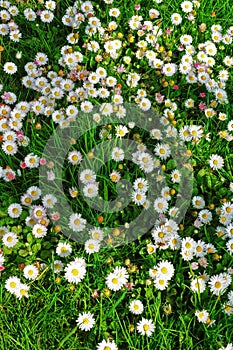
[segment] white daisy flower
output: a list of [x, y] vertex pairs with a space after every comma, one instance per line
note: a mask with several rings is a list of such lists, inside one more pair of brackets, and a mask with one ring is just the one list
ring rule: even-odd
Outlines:
[[[95, 350], [118, 350], [118, 348], [114, 341], [112, 340], [113, 341], [107, 340], [109, 341], [103, 340], [101, 342], [97, 344], [97, 349]], [[103, 0], [107, 3], [111, 3], [112, 0]]]
[[121, 289], [123, 285], [127, 284], [128, 274], [127, 270], [123, 267], [116, 267], [112, 273], [111, 273], [107, 276], [106, 281], [107, 286], [110, 290], [117, 291]]
[[5, 287], [9, 293], [10, 292], [11, 294], [15, 294], [21, 283], [20, 279], [19, 278], [15, 276], [12, 276], [8, 278], [5, 282]]
[[11, 75], [16, 73], [17, 71], [17, 66], [12, 62], [6, 62], [3, 67], [3, 68], [6, 73]]
[[197, 317], [198, 321], [202, 323], [206, 323], [209, 317], [209, 315], [208, 311], [204, 310], [201, 311], [197, 310], [196, 309], [195, 316]]
[[209, 223], [212, 219], [212, 215], [211, 211], [207, 210], [208, 209], [204, 209], [200, 211], [198, 215], [198, 219], [199, 218], [201, 222], [205, 223]]
[[161, 143], [157, 144], [157, 145], [154, 150], [155, 154], [159, 156], [161, 159], [165, 159], [169, 157], [171, 154], [171, 150], [169, 146], [170, 145], [164, 144], [160, 144]]
[[120, 125], [119, 125], [115, 127], [116, 129], [116, 137], [121, 137], [119, 138], [123, 137], [129, 132], [126, 126]]
[[32, 153], [29, 154], [25, 157], [24, 162], [25, 162], [27, 167], [30, 168], [37, 168], [39, 165], [39, 157], [36, 155]]
[[212, 154], [209, 160], [209, 161], [210, 166], [213, 170], [222, 169], [224, 165], [224, 161], [222, 157], [216, 154]]
[[46, 194], [48, 195], [45, 195], [42, 199], [43, 206], [46, 208], [53, 208], [56, 203], [57, 203], [57, 199], [54, 195], [50, 194]]
[[171, 18], [172, 24], [177, 25], [179, 25], [182, 21], [182, 16], [181, 18], [180, 14], [176, 13], [173, 13], [171, 16]]
[[100, 241], [95, 239], [90, 239], [85, 242], [85, 251], [89, 254], [96, 252], [99, 252], [100, 248]]
[[181, 173], [177, 170], [173, 170], [171, 174], [171, 181], [174, 183], [180, 183], [181, 179]]
[[162, 69], [162, 73], [166, 76], [170, 76], [174, 75], [177, 70], [177, 68], [176, 64], [172, 63], [167, 63], [166, 65], [165, 63]]
[[41, 238], [45, 236], [46, 236], [47, 232], [47, 228], [43, 225], [39, 224], [37, 224], [33, 226], [32, 233], [35, 237], [36, 238]]
[[90, 183], [86, 184], [83, 188], [83, 194], [85, 197], [92, 198], [96, 197], [98, 194], [98, 183]]
[[40, 16], [42, 22], [47, 23], [51, 23], [53, 21], [54, 17], [53, 11], [52, 13], [50, 10], [43, 10], [45, 11], [41, 11]]
[[30, 279], [32, 280], [36, 279], [39, 273], [39, 270], [33, 265], [29, 265], [25, 266], [25, 267], [23, 271], [23, 274], [26, 279]]
[[56, 248], [56, 254], [61, 257], [65, 257], [69, 256], [72, 252], [72, 248], [70, 244], [68, 243], [59, 242]]
[[192, 291], [198, 293], [202, 293], [204, 292], [206, 288], [206, 284], [204, 280], [205, 279], [200, 278], [196, 277], [198, 278], [193, 279], [191, 283], [191, 287]]
[[137, 191], [143, 192], [145, 193], [148, 189], [148, 181], [143, 178], [138, 178], [134, 181], [133, 186], [134, 190]]
[[80, 174], [80, 180], [83, 184], [87, 184], [96, 182], [96, 174], [90, 169], [87, 169], [83, 170]]
[[52, 270], [53, 268], [54, 273], [61, 273], [59, 272], [63, 271], [64, 263], [63, 265], [62, 261], [58, 260], [54, 260], [54, 261], [51, 265]]
[[92, 327], [93, 329], [94, 323], [95, 325], [95, 320], [94, 315], [89, 312], [87, 313], [84, 312], [79, 314], [78, 317], [76, 321], [78, 325], [79, 328], [84, 331], [89, 331]]
[[213, 275], [208, 282], [208, 286], [210, 287], [210, 290], [213, 294], [218, 296], [219, 295], [225, 292], [225, 290], [227, 287], [227, 285], [225, 279], [220, 275]]
[[144, 309], [143, 303], [139, 300], [132, 300], [129, 306], [130, 313], [131, 312], [136, 315], [138, 315], [142, 313]]
[[6, 155], [15, 155], [17, 153], [18, 149], [17, 144], [15, 142], [11, 141], [5, 141], [4, 143], [3, 141], [2, 148], [3, 150]]
[[79, 261], [72, 261], [66, 266], [65, 271], [65, 277], [69, 283], [74, 283], [76, 284], [80, 282], [85, 276], [86, 272], [86, 268], [84, 264]]
[[19, 286], [16, 290], [15, 293], [16, 297], [20, 300], [23, 297], [29, 298], [27, 297], [29, 297], [28, 292], [30, 288], [28, 285], [22, 283], [21, 282]]
[[181, 6], [182, 11], [186, 13], [190, 13], [193, 9], [193, 3], [190, 1], [183, 1], [180, 6]]
[[39, 187], [35, 186], [32, 186], [27, 189], [27, 194], [28, 194], [33, 198], [31, 199], [35, 200], [39, 199], [41, 195], [41, 191]]
[[157, 266], [157, 270], [158, 270], [156, 278], [160, 278], [161, 277], [165, 279], [169, 280], [173, 277], [175, 270], [173, 264], [172, 264], [168, 261], [164, 261], [163, 259]]
[[137, 189], [136, 191], [133, 191], [131, 197], [133, 202], [137, 205], [144, 205], [142, 204], [146, 201], [146, 197], [145, 192], [141, 191]]
[[18, 238], [16, 234], [11, 232], [7, 232], [7, 234], [6, 232], [2, 238], [2, 243], [8, 248], [12, 248], [17, 244], [18, 240]]
[[205, 202], [203, 198], [199, 196], [194, 196], [192, 199], [192, 203], [193, 207], [197, 209], [200, 209], [204, 208], [205, 204]]
[[137, 329], [139, 333], [143, 335], [147, 335], [149, 338], [152, 335], [155, 329], [155, 327], [151, 319], [147, 320], [149, 319], [142, 318], [142, 320], [137, 323]]
[[69, 219], [69, 223], [68, 225], [73, 231], [78, 232], [82, 231], [85, 228], [86, 224], [86, 219], [81, 218], [81, 214], [75, 213], [73, 215], [72, 213]]
[[15, 203], [11, 204], [8, 208], [8, 215], [13, 218], [18, 218], [21, 214], [22, 213], [22, 209], [21, 205], [17, 203]]

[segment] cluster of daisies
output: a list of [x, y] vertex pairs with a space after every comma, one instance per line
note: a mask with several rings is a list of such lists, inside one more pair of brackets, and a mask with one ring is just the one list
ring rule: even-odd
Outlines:
[[[0, 19], [4, 22], [0, 24], [0, 36], [9, 36], [9, 39], [14, 42], [19, 42], [22, 37], [22, 33], [19, 27], [15, 21], [15, 19], [20, 13], [18, 7], [14, 5], [12, 5], [10, 1], [0, 0]], [[32, 8], [28, 7], [24, 9], [23, 14], [25, 19], [30, 22], [35, 21], [39, 18], [42, 22], [49, 23], [53, 21], [54, 17], [54, 11], [56, 8], [56, 1], [49, 0], [44, 2], [39, 0], [39, 4], [38, 9], [36, 12]]]

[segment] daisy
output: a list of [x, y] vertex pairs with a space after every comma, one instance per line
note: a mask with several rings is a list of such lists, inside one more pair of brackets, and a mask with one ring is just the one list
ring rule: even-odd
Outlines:
[[213, 170], [222, 169], [224, 165], [224, 161], [222, 157], [216, 154], [212, 154], [209, 160], [209, 161], [210, 166]]
[[85, 197], [92, 198], [96, 197], [98, 194], [98, 183], [88, 183], [90, 184], [86, 184], [83, 188], [83, 194]]
[[46, 208], [53, 208], [56, 203], [57, 203], [57, 199], [54, 195], [50, 194], [46, 194], [48, 195], [45, 195], [42, 199], [43, 206]]
[[157, 267], [157, 274], [156, 278], [162, 277], [163, 278], [169, 280], [173, 277], [174, 273], [174, 266], [168, 261], [164, 261], [164, 260], [160, 262]]
[[134, 300], [130, 303], [129, 308], [130, 312], [131, 312], [136, 315], [138, 315], [142, 313], [144, 309], [143, 303], [139, 300]]
[[87, 313], [80, 313], [76, 321], [78, 325], [79, 328], [84, 331], [89, 331], [92, 327], [93, 329], [94, 323], [95, 325], [95, 320], [94, 315], [89, 312]]
[[209, 317], [209, 313], [205, 310], [199, 311], [200, 310], [196, 310], [195, 315], [197, 317], [198, 321], [202, 323], [206, 323], [206, 321], [207, 321]]
[[37, 17], [35, 12], [31, 9], [30, 8], [26, 8], [24, 11], [24, 15], [26, 19], [26, 20], [30, 21], [34, 21], [36, 18]]
[[117, 291], [121, 289], [123, 285], [127, 283], [128, 274], [125, 268], [122, 268], [116, 267], [113, 272], [109, 274], [106, 278], [106, 282], [107, 286], [110, 290]]
[[171, 149], [170, 149], [169, 145], [165, 144], [162, 144], [158, 143], [154, 150], [155, 154], [159, 156], [161, 159], [165, 159], [169, 157], [171, 153]]
[[54, 273], [61, 273], [59, 272], [63, 271], [64, 263], [63, 265], [62, 261], [58, 260], [54, 260], [53, 264], [51, 264], [51, 268], [53, 269]]
[[112, 173], [109, 174], [109, 176], [112, 182], [116, 183], [120, 181], [121, 177], [121, 174], [118, 172], [114, 170], [113, 169]]
[[47, 232], [47, 228], [43, 225], [39, 224], [38, 224], [34, 225], [34, 226], [32, 230], [32, 234], [36, 237], [34, 238], [41, 238], [45, 236], [46, 236]]
[[8, 215], [13, 218], [17, 218], [21, 215], [22, 211], [22, 208], [20, 204], [14, 203], [12, 204], [8, 207]]
[[14, 41], [15, 42], [19, 42], [21, 37], [22, 37], [22, 33], [18, 30], [12, 30], [10, 33], [10, 40]]
[[177, 25], [179, 25], [182, 21], [182, 17], [177, 13], [173, 13], [171, 16], [171, 18], [172, 24]]
[[78, 232], [82, 231], [85, 228], [86, 224], [86, 219], [81, 218], [81, 214], [75, 213], [73, 215], [72, 213], [69, 219], [69, 223], [68, 225], [73, 231]]
[[19, 278], [15, 276], [12, 276], [8, 278], [5, 282], [5, 287], [9, 293], [10, 292], [11, 294], [15, 294], [21, 283], [20, 279]]
[[100, 241], [95, 239], [90, 239], [85, 242], [85, 251], [89, 254], [96, 252], [99, 252], [100, 248]]
[[120, 12], [118, 8], [111, 8], [109, 11], [109, 16], [111, 16], [117, 18], [120, 14]]
[[43, 10], [45, 11], [41, 11], [40, 15], [41, 21], [45, 23], [49, 23], [53, 21], [54, 16], [53, 12], [52, 12], [48, 10]]
[[28, 292], [30, 288], [28, 285], [22, 283], [21, 282], [19, 286], [16, 290], [15, 293], [16, 297], [20, 300], [23, 297], [29, 298], [27, 297], [29, 297]]
[[76, 284], [80, 282], [85, 276], [86, 272], [86, 268], [84, 264], [82, 262], [74, 260], [67, 265], [65, 269], [65, 277], [69, 283], [74, 283]]
[[85, 113], [90, 113], [92, 111], [93, 107], [92, 103], [88, 101], [84, 101], [86, 102], [82, 102], [80, 106], [81, 110]]
[[134, 181], [133, 186], [133, 187], [135, 190], [136, 191], [145, 192], [143, 193], [147, 192], [148, 188], [148, 181], [143, 178], [138, 178]]
[[180, 41], [182, 45], [191, 45], [193, 38], [192, 40], [192, 36], [185, 34], [180, 37]]
[[17, 71], [17, 66], [12, 62], [6, 62], [3, 67], [4, 71], [8, 74], [12, 74], [11, 75], [16, 73]]
[[30, 195], [31, 196], [33, 200], [35, 200], [39, 199], [41, 195], [41, 191], [39, 187], [35, 186], [32, 186], [28, 188], [26, 193]]
[[35, 205], [37, 206], [32, 206], [31, 211], [31, 215], [37, 220], [39, 220], [46, 216], [46, 210], [43, 206], [39, 205]]
[[18, 240], [18, 238], [16, 234], [11, 232], [7, 232], [7, 234], [6, 232], [2, 238], [2, 243], [8, 248], [12, 248], [17, 244]]
[[70, 244], [69, 243], [65, 243], [59, 242], [56, 248], [56, 254], [61, 257], [65, 257], [69, 256], [72, 252], [72, 248]]
[[198, 277], [194, 279], [193, 279], [191, 283], [191, 287], [192, 291], [196, 292], [197, 293], [202, 293], [204, 292], [206, 288], [206, 284], [204, 280], [202, 278], [198, 278]]
[[161, 276], [159, 277], [158, 275], [154, 281], [155, 288], [162, 291], [163, 290], [165, 290], [168, 286], [168, 280], [165, 278]]
[[81, 182], [84, 184], [94, 183], [96, 180], [96, 174], [90, 169], [86, 169], [81, 172], [79, 177]]
[[193, 3], [190, 1], [183, 1], [180, 6], [181, 6], [182, 11], [186, 13], [190, 13], [193, 9]]
[[124, 159], [124, 150], [118, 147], [114, 147], [112, 151], [112, 154], [111, 155], [113, 160], [118, 161], [123, 161]]
[[4, 143], [3, 141], [2, 148], [3, 150], [6, 155], [13, 155], [17, 153], [18, 149], [18, 147], [16, 143], [12, 141], [5, 141]]
[[108, 77], [107, 77], [106, 81], [106, 85], [109, 87], [114, 87], [117, 83], [117, 79], [114, 77], [110, 76]]
[[137, 323], [137, 329], [139, 333], [143, 335], [147, 335], [149, 337], [151, 336], [155, 329], [155, 327], [151, 319], [147, 320], [149, 319], [142, 318], [142, 320]]
[[[102, 340], [101, 342], [97, 344], [97, 349], [95, 350], [118, 350], [118, 348], [114, 341], [113, 340], [111, 341]], [[104, 1], [109, 3], [110, 0], [104, 0]]]
[[173, 170], [171, 174], [171, 181], [174, 183], [180, 183], [181, 179], [181, 173], [177, 170]]
[[200, 209], [204, 208], [205, 204], [205, 202], [203, 198], [199, 196], [194, 196], [192, 199], [192, 204], [194, 208]]
[[154, 208], [157, 213], [165, 213], [167, 211], [168, 207], [168, 202], [162, 197], [157, 198], [154, 202]]
[[213, 294], [218, 296], [219, 294], [224, 293], [225, 290], [227, 286], [226, 283], [225, 279], [220, 275], [213, 275], [208, 282], [208, 286], [210, 287], [210, 290]]
[[96, 70], [96, 74], [100, 77], [98, 78], [106, 78], [107, 74], [106, 69], [102, 67], [98, 67]]
[[205, 250], [206, 246], [204, 242], [200, 240], [198, 240], [197, 244], [196, 242], [195, 253], [196, 257], [203, 257], [205, 254]]
[[51, 11], [55, 10], [56, 6], [56, 2], [51, 0], [49, 0], [45, 2], [45, 6], [47, 10], [51, 10]]
[[115, 127], [116, 129], [116, 137], [120, 137], [121, 138], [123, 137], [129, 132], [126, 126], [120, 125], [119, 125]]
[[164, 65], [162, 69], [162, 73], [166, 75], [166, 76], [170, 76], [174, 75], [177, 70], [177, 66], [175, 64], [171, 63], [168, 63]]
[[133, 190], [131, 197], [132, 197], [132, 201], [137, 205], [144, 205], [142, 204], [146, 201], [146, 197], [145, 192], [142, 192], [138, 190], [134, 191]]
[[25, 266], [25, 267], [23, 271], [23, 274], [26, 279], [32, 279], [32, 280], [36, 279], [39, 273], [39, 270], [33, 265], [29, 265]]
[[196, 243], [194, 239], [190, 237], [187, 237], [182, 239], [182, 249], [191, 253], [194, 253], [196, 247]]
[[32, 153], [29, 154], [25, 157], [24, 162], [25, 162], [27, 167], [30, 168], [37, 168], [39, 165], [39, 157], [36, 155]]
[[145, 98], [142, 98], [139, 104], [139, 106], [143, 111], [147, 111], [149, 110], [151, 106], [151, 101], [150, 103], [149, 99]]

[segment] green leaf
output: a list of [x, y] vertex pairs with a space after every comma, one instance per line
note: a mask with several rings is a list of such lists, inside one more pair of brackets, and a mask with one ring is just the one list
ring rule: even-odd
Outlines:
[[32, 252], [35, 253], [36, 253], [41, 250], [41, 244], [39, 243], [37, 243], [33, 245], [32, 248]]
[[28, 233], [27, 236], [27, 240], [30, 245], [33, 241], [34, 240], [33, 237], [32, 233]]
[[24, 249], [20, 249], [18, 252], [18, 253], [21, 257], [25, 257], [30, 253], [28, 251]]

